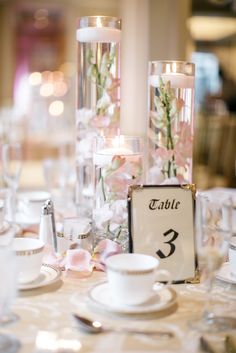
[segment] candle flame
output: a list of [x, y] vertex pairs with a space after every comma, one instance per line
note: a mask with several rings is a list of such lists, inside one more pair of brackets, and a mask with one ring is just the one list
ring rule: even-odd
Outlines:
[[169, 62], [167, 65], [166, 63], [166, 72], [167, 74], [171, 73], [171, 70]]
[[173, 73], [177, 73], [177, 63], [175, 62], [173, 62], [172, 67], [172, 71]]
[[96, 22], [97, 27], [102, 27], [102, 25], [101, 18], [99, 17], [97, 17]]
[[124, 135], [117, 135], [119, 136], [114, 136], [116, 137], [112, 140], [112, 144], [114, 148], [117, 148], [123, 145], [124, 145]]

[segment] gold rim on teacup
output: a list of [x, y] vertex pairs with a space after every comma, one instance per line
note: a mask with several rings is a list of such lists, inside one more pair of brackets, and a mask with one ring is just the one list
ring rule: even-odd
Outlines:
[[28, 256], [42, 252], [44, 248], [44, 245], [42, 246], [41, 247], [36, 249], [20, 250], [15, 250], [16, 255], [21, 256]]
[[151, 273], [155, 270], [157, 269], [155, 268], [148, 269], [144, 270], [132, 270], [118, 269], [111, 267], [113, 266], [107, 265], [106, 264], [106, 268], [117, 273], [128, 275], [143, 275]]

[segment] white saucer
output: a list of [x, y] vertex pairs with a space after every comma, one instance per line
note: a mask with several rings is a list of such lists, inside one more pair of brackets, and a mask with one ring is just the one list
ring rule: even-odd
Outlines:
[[236, 276], [232, 275], [230, 271], [229, 264], [229, 262], [225, 262], [222, 266], [218, 273], [216, 274], [216, 278], [221, 280], [232, 284], [236, 284]]
[[[38, 225], [40, 221], [40, 215], [39, 217], [35, 217], [29, 216], [21, 212], [17, 212], [15, 215], [15, 218], [14, 223], [16, 223], [25, 228], [25, 227], [34, 226]], [[13, 221], [9, 215], [6, 216], [7, 221], [11, 223]]]
[[177, 298], [177, 294], [173, 288], [164, 288], [158, 291], [156, 295], [154, 296], [148, 301], [143, 304], [139, 305], [131, 306], [127, 305], [115, 304], [112, 299], [109, 290], [107, 282], [103, 282], [94, 286], [88, 293], [90, 301], [98, 307], [110, 312], [124, 314], [148, 314], [158, 312], [170, 307], [171, 306], [176, 303]]
[[41, 268], [40, 274], [37, 279], [29, 283], [23, 284], [19, 284], [18, 287], [19, 290], [27, 290], [34, 289], [46, 286], [56, 282], [57, 281], [61, 278], [61, 271], [51, 265], [45, 264], [43, 264]]

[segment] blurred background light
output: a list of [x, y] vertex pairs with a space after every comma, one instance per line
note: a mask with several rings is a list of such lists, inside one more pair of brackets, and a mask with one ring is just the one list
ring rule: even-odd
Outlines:
[[191, 35], [194, 40], [201, 41], [214, 41], [222, 39], [236, 34], [236, 18], [230, 17], [224, 17], [216, 16], [218, 17], [204, 16], [192, 16], [187, 22]]
[[52, 95], [53, 95], [54, 87], [52, 83], [44, 83], [40, 88], [40, 95], [44, 97], [48, 97]]
[[59, 116], [63, 113], [64, 109], [64, 103], [62, 101], [58, 100], [54, 101], [49, 105], [49, 111], [50, 115], [55, 116]]
[[40, 72], [34, 72], [30, 74], [29, 77], [29, 84], [33, 86], [39, 85], [40, 84], [42, 80], [42, 76]]

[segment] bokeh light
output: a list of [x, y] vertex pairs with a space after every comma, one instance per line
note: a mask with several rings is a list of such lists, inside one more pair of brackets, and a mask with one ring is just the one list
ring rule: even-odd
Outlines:
[[49, 111], [50, 115], [54, 116], [58, 116], [62, 114], [64, 111], [64, 103], [62, 101], [58, 100], [56, 100], [51, 103], [49, 107]]
[[29, 84], [33, 86], [39, 85], [40, 84], [42, 80], [42, 76], [40, 72], [34, 72], [30, 74], [28, 80], [29, 80]]
[[44, 97], [48, 97], [52, 95], [53, 95], [54, 87], [52, 83], [44, 83], [40, 88], [40, 95]]
[[54, 96], [58, 97], [62, 97], [63, 96], [67, 93], [68, 89], [67, 84], [64, 82], [55, 82], [54, 84], [54, 88], [53, 92]]

